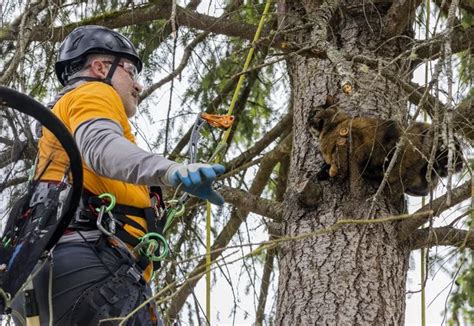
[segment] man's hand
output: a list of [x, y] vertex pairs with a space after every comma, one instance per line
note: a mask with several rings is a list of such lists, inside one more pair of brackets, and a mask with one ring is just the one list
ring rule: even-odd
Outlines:
[[166, 173], [165, 179], [173, 186], [176, 187], [181, 184], [184, 191], [192, 195], [202, 199], [207, 200], [216, 205], [222, 205], [224, 201], [223, 197], [217, 192], [212, 189], [212, 183], [219, 175], [223, 174], [225, 170], [224, 166], [217, 164], [210, 165], [210, 164], [193, 163], [188, 165], [180, 164], [172, 165]]

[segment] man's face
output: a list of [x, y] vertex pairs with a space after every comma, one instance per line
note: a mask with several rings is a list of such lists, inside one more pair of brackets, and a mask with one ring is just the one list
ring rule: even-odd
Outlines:
[[123, 103], [128, 118], [133, 117], [136, 113], [139, 99], [139, 95], [142, 90], [142, 85], [136, 80], [137, 76], [137, 72], [135, 67], [129, 60], [125, 59], [121, 59], [116, 69], [112, 78], [112, 85], [119, 95]]

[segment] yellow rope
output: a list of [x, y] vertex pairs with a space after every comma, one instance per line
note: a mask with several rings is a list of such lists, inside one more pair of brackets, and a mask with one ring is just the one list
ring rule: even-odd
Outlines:
[[211, 288], [211, 258], [211, 205], [208, 200], [207, 203], [206, 227], [206, 310], [207, 320], [210, 325], [211, 311], [211, 298], [210, 294]]
[[[211, 218], [211, 204], [207, 201], [206, 232], [206, 311], [208, 324], [211, 324], [211, 309], [210, 305], [211, 299], [210, 292], [211, 294]], [[265, 19], [268, 14], [272, 0], [267, 0], [264, 10], [261, 17], [253, 40], [242, 71], [246, 71], [248, 68], [252, 59], [255, 49], [255, 45], [259, 38], [264, 25]], [[220, 153], [226, 148], [228, 139], [232, 128], [228, 128], [224, 133], [213, 154], [210, 160], [218, 164], [222, 159]], [[239, 93], [245, 79], [246, 74], [242, 73], [240, 76], [229, 107], [228, 110], [227, 115], [231, 115], [233, 111], [238, 98]]]

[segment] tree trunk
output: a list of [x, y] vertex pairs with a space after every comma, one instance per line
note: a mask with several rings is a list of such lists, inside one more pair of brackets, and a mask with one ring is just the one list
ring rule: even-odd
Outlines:
[[[280, 246], [279, 255], [280, 269], [276, 325], [399, 325], [404, 323], [405, 299], [405, 285], [410, 250], [398, 240], [397, 223], [364, 225], [350, 225], [320, 235], [289, 241]], [[294, 137], [288, 188], [285, 198], [282, 232], [283, 236], [294, 237], [329, 228], [342, 219], [368, 219], [371, 200], [378, 186], [363, 183], [357, 187], [349, 184], [349, 179], [331, 178], [327, 181], [317, 181], [315, 176], [322, 166], [322, 160], [317, 141], [310, 136], [308, 125], [309, 110], [325, 103], [327, 95], [337, 96], [339, 107], [353, 115], [359, 114], [393, 118], [399, 120], [406, 115], [406, 96], [398, 85], [386, 80], [379, 74], [359, 64], [349, 64], [355, 80], [354, 91], [349, 97], [340, 90], [340, 79], [333, 63], [327, 59], [293, 56], [288, 61], [288, 69], [294, 92]], [[381, 38], [380, 15], [388, 10], [383, 6], [364, 8], [364, 1], [350, 1], [351, 9], [337, 11], [328, 28], [329, 42], [341, 52], [352, 55], [361, 54], [373, 59], [391, 60], [408, 47], [408, 40], [402, 37], [387, 43]], [[291, 17], [292, 23], [304, 22], [315, 21], [320, 12], [314, 2], [309, 1], [297, 9], [293, 1], [279, 2], [279, 9], [284, 12], [284, 17]], [[375, 203], [375, 218], [400, 214], [405, 210], [404, 199], [391, 199], [384, 192]], [[295, 42], [308, 41], [309, 32], [304, 33], [287, 37]], [[405, 67], [393, 65], [393, 72], [402, 75]], [[410, 74], [406, 73], [406, 80], [410, 79]]]

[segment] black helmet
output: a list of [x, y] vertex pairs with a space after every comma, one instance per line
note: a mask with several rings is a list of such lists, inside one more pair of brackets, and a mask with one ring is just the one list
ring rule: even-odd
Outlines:
[[55, 65], [56, 75], [63, 86], [67, 81], [66, 68], [71, 64], [85, 58], [89, 54], [108, 54], [129, 59], [135, 64], [139, 73], [142, 69], [142, 63], [134, 46], [129, 39], [114, 31], [102, 26], [90, 25], [78, 27], [75, 29], [65, 38], [60, 47], [57, 61]]

